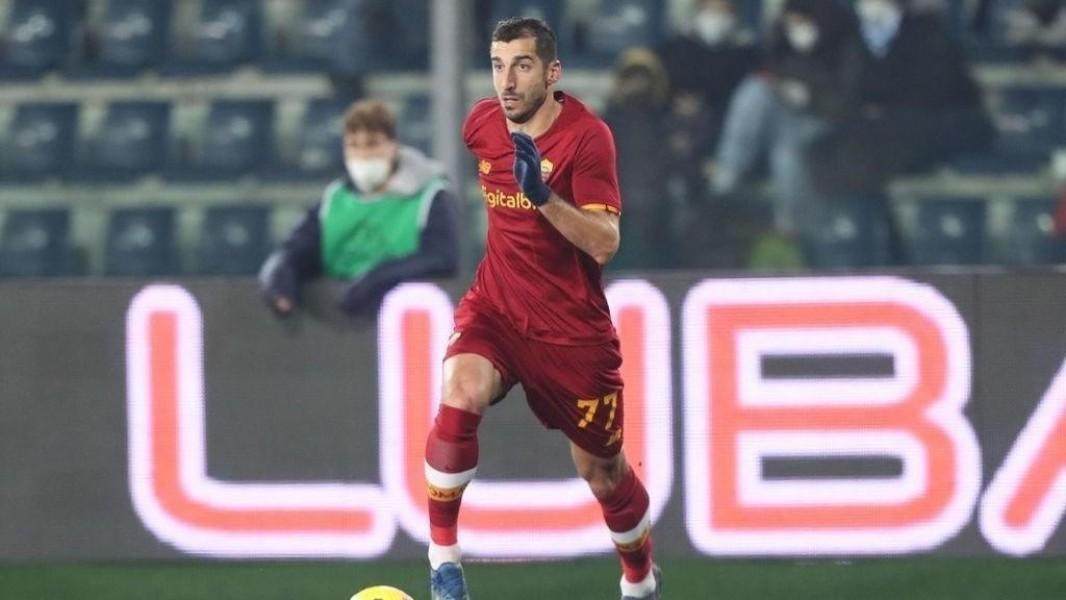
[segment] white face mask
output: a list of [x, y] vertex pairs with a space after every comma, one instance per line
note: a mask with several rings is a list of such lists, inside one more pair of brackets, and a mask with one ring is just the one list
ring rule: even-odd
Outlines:
[[375, 191], [388, 180], [391, 174], [392, 166], [391, 161], [387, 159], [372, 159], [368, 160], [350, 159], [345, 162], [349, 176], [361, 192], [367, 193]]
[[726, 40], [735, 27], [736, 19], [732, 14], [715, 10], [703, 10], [696, 15], [693, 24], [696, 35], [705, 43], [710, 46], [715, 46]]
[[894, 2], [887, 0], [860, 0], [857, 5], [856, 10], [859, 17], [863, 24], [868, 26], [885, 27], [895, 28], [898, 24], [902, 17], [901, 10]]
[[817, 43], [819, 38], [819, 31], [816, 25], [808, 23], [796, 23], [785, 26], [785, 34], [791, 46], [798, 52], [805, 54], [809, 53], [813, 50]]

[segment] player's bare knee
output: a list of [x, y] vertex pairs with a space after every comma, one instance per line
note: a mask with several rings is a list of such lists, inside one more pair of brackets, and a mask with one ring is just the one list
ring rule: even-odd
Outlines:
[[445, 382], [442, 402], [446, 405], [462, 410], [479, 414], [483, 413], [491, 401], [489, 386], [487, 383], [477, 381], [476, 378], [464, 376], [455, 376]]

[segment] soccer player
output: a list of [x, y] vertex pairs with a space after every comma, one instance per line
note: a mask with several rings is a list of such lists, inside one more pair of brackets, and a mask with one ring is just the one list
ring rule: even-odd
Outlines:
[[476, 158], [489, 222], [486, 251], [472, 285], [455, 310], [455, 326], [443, 367], [442, 405], [427, 439], [426, 464], [430, 528], [431, 595], [434, 600], [464, 600], [468, 598], [456, 528], [463, 490], [475, 475], [478, 463], [477, 433], [482, 413], [518, 382], [525, 388], [529, 406], [546, 427], [561, 430], [569, 440], [574, 463], [599, 503], [622, 563], [622, 600], [660, 599], [660, 571], [652, 561], [648, 493], [622, 455], [623, 385], [619, 371], [621, 357], [602, 283], [602, 269], [619, 247], [620, 198], [613, 139], [608, 127], [577, 99], [555, 89], [561, 76], [554, 32], [540, 19], [514, 18], [501, 21], [493, 32], [490, 54], [496, 97], [476, 102], [464, 125], [464, 141]]

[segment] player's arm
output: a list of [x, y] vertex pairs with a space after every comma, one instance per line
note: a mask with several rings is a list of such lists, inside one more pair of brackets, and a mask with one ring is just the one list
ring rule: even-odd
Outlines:
[[515, 156], [514, 171], [516, 179], [523, 192], [553, 226], [568, 240], [595, 260], [600, 265], [606, 264], [617, 250], [620, 242], [619, 220], [618, 215], [600, 207], [578, 208], [563, 199], [550, 189], [543, 180], [540, 170], [541, 157], [532, 138], [522, 133], [513, 133], [512, 138], [515, 144]]
[[591, 256], [598, 264], [605, 265], [617, 251], [620, 243], [619, 216], [609, 211], [579, 208], [567, 202], [551, 191], [548, 201], [539, 207], [540, 211], [551, 224], [568, 240], [580, 249]]

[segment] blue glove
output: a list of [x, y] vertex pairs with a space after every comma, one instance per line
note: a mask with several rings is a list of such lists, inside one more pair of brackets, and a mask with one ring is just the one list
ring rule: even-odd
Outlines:
[[541, 174], [541, 157], [533, 139], [527, 134], [515, 132], [510, 135], [515, 146], [514, 175], [517, 182], [525, 195], [538, 208], [548, 202], [552, 191], [543, 180]]

